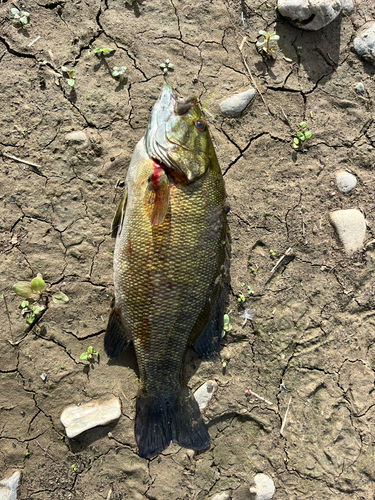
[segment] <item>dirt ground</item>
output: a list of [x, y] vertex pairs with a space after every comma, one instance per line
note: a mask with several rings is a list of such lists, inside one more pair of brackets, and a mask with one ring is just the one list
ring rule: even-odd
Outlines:
[[[275, 500], [373, 499], [375, 487], [375, 362], [374, 221], [375, 67], [358, 59], [351, 48], [356, 31], [375, 16], [373, 2], [358, 0], [351, 16], [341, 16], [319, 32], [305, 32], [294, 28], [279, 16], [272, 1], [186, 0], [102, 0], [2, 1], [0, 8], [0, 186], [0, 283], [0, 479], [17, 469], [23, 469], [18, 498], [23, 500], [88, 499], [202, 500], [229, 489], [234, 500], [247, 499], [246, 485], [257, 472], [264, 472], [275, 480]], [[231, 355], [224, 371], [221, 362], [202, 362], [191, 348], [185, 370], [193, 391], [210, 378], [218, 381], [218, 390], [204, 415], [211, 437], [211, 448], [195, 455], [174, 445], [152, 460], [138, 458], [133, 432], [137, 373], [133, 350], [108, 363], [103, 351], [103, 339], [113, 293], [110, 225], [134, 148], [144, 132], [151, 109], [164, 83], [172, 85], [181, 96], [196, 94], [202, 106], [214, 90], [207, 104], [207, 118], [224, 175], [231, 209], [229, 216], [232, 238], [230, 321], [233, 327], [222, 341], [222, 358]], [[74, 441], [66, 439], [60, 417], [63, 407], [111, 393], [122, 399], [122, 415], [118, 422], [86, 432]], [[327, 218], [330, 210], [359, 207], [367, 219], [366, 250], [349, 258], [344, 253]], [[21, 315], [20, 300], [12, 291], [13, 284], [33, 277], [42, 272], [49, 292], [63, 291], [71, 300], [65, 305], [56, 305], [47, 294], [45, 309], [31, 328]], [[253, 85], [238, 47], [246, 35], [242, 52], [265, 102], [258, 95], [240, 118], [225, 118], [217, 106], [223, 98]], [[276, 62], [264, 61], [255, 46], [259, 30], [274, 30], [280, 35]], [[345, 168], [357, 176], [357, 187], [349, 196], [337, 192], [334, 172]], [[303, 153], [290, 147], [299, 123], [304, 120], [312, 134]], [[24, 30], [12, 26], [12, 6], [30, 12], [30, 22]], [[101, 354], [99, 363], [91, 365], [79, 357], [90, 346]], [[110, 76], [113, 66], [127, 66], [126, 79], [121, 83]], [[75, 86], [70, 88], [60, 66], [74, 71]], [[66, 136], [73, 131], [84, 131], [88, 139], [78, 142]], [[166, 76], [158, 66], [168, 58], [175, 66]], [[249, 307], [254, 317], [244, 327], [241, 313]], [[93, 48], [112, 48], [116, 51], [98, 58]], [[279, 433], [289, 403], [290, 407], [283, 434]], [[364, 83], [364, 94], [354, 91], [358, 81]], [[247, 394], [247, 387], [267, 401]], [[275, 272], [274, 265], [291, 248]], [[36, 164], [19, 163], [8, 155]], [[237, 302], [241, 292], [246, 302]]]

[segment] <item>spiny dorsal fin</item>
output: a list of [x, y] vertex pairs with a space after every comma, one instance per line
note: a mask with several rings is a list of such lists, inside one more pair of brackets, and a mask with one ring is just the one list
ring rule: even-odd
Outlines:
[[122, 225], [125, 214], [127, 199], [127, 193], [128, 195], [127, 188], [126, 188], [124, 193], [118, 205], [112, 224], [111, 231], [112, 231], [111, 236], [116, 239], [117, 235], [121, 233]]
[[146, 211], [150, 218], [151, 225], [156, 225], [161, 224], [164, 220], [168, 210], [169, 204], [170, 189], [169, 188], [169, 180], [164, 170], [155, 162], [154, 165], [154, 171], [149, 177], [144, 199]]

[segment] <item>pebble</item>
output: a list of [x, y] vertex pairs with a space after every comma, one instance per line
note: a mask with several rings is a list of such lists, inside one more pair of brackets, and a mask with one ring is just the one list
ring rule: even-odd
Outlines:
[[354, 39], [353, 46], [356, 53], [365, 60], [375, 65], [375, 22], [371, 22], [363, 27], [356, 38]]
[[364, 93], [365, 90], [364, 86], [362, 82], [358, 82], [357, 86], [356, 84], [355, 90], [359, 93]]
[[363, 246], [366, 230], [366, 223], [363, 215], [358, 209], [348, 209], [346, 210], [338, 210], [330, 213], [330, 222], [336, 231], [341, 242], [345, 250], [349, 255], [356, 251], [361, 249]]
[[69, 144], [77, 146], [81, 146], [83, 149], [87, 147], [89, 143], [89, 139], [84, 131], [75, 131], [68, 133], [65, 137], [65, 141]]
[[315, 31], [320, 29], [332, 22], [340, 13], [343, 10], [349, 13], [354, 9], [353, 0], [278, 0], [277, 8], [281, 15], [288, 19], [291, 24], [299, 28], [306, 30], [311, 30]]
[[0, 500], [17, 500], [17, 491], [21, 474], [21, 470], [16, 470], [11, 476], [4, 479], [0, 481]]
[[236, 116], [240, 114], [248, 105], [254, 97], [256, 93], [256, 90], [251, 88], [246, 91], [236, 94], [222, 101], [219, 105], [221, 113], [228, 116]]
[[222, 492], [213, 496], [210, 500], [230, 500], [231, 496], [232, 495], [228, 492]]
[[217, 388], [217, 384], [216, 382], [211, 380], [205, 383], [196, 390], [194, 394], [194, 397], [198, 403], [199, 409], [202, 411], [207, 407], [214, 393], [216, 392]]
[[87, 430], [101, 425], [105, 425], [119, 418], [121, 414], [121, 404], [119, 399], [114, 396], [104, 396], [98, 399], [95, 399], [87, 403], [80, 405], [72, 405], [65, 408], [62, 413], [60, 419], [65, 428], [67, 437], [72, 438]]
[[273, 480], [265, 474], [261, 473], [255, 476], [252, 480], [253, 486], [250, 487], [250, 493], [254, 495], [254, 500], [268, 500], [272, 499], [275, 492], [275, 488]]
[[352, 174], [346, 171], [340, 171], [336, 173], [336, 180], [337, 186], [339, 191], [343, 193], [348, 193], [353, 189], [354, 189], [357, 183], [357, 181], [356, 177]]

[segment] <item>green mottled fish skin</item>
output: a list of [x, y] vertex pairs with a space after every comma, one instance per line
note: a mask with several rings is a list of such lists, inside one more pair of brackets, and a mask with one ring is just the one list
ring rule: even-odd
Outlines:
[[[166, 210], [163, 221], [153, 225], [152, 216], [155, 207], [151, 205], [155, 198], [148, 196], [151, 181], [160, 170], [160, 163], [151, 158], [146, 150], [145, 136], [137, 145], [128, 172], [126, 182], [127, 197], [122, 220], [117, 235], [114, 258], [115, 303], [114, 312], [120, 320], [122, 335], [134, 344], [141, 380], [138, 399], [147, 398], [168, 403], [183, 387], [183, 364], [186, 351], [189, 345], [194, 343], [212, 317], [214, 310], [222, 316], [224, 309], [224, 289], [228, 270], [229, 250], [229, 236], [226, 218], [225, 189], [222, 175], [209, 133], [205, 129], [203, 138], [198, 133], [199, 149], [203, 150], [206, 164], [203, 175], [195, 165], [193, 177], [190, 181], [182, 173], [162, 165], [161, 177], [169, 186], [169, 198], [165, 203]], [[179, 439], [178, 430], [159, 445], [147, 444], [141, 455], [149, 456], [158, 452], [160, 447], [169, 445], [168, 439], [177, 440], [184, 447], [184, 438]], [[182, 145], [196, 143], [196, 129], [190, 132], [184, 121]], [[196, 103], [192, 108], [191, 129], [202, 114]], [[142, 432], [138, 430], [136, 421], [136, 438], [140, 451], [142, 447]], [[222, 321], [216, 318], [216, 340], [221, 333]], [[153, 426], [146, 418], [138, 426]], [[178, 132], [178, 114], [174, 126]], [[159, 426], [155, 424], [154, 432], [160, 432]], [[177, 155], [185, 155], [181, 147]], [[170, 421], [160, 426], [171, 426]], [[207, 347], [209, 357], [210, 346]]]

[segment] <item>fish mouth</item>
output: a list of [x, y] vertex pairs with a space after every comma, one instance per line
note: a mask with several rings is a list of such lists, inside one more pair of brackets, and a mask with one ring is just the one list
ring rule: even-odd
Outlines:
[[179, 164], [173, 159], [172, 150], [178, 146], [190, 152], [194, 152], [186, 148], [183, 145], [168, 139], [168, 124], [174, 115], [182, 116], [188, 114], [197, 103], [197, 97], [190, 97], [183, 99], [179, 99], [171, 87], [165, 84], [162, 89], [160, 94], [152, 110], [149, 120], [148, 126], [145, 135], [145, 145], [147, 153], [150, 157], [160, 163], [164, 166], [171, 169], [176, 170], [180, 173], [184, 173]]

